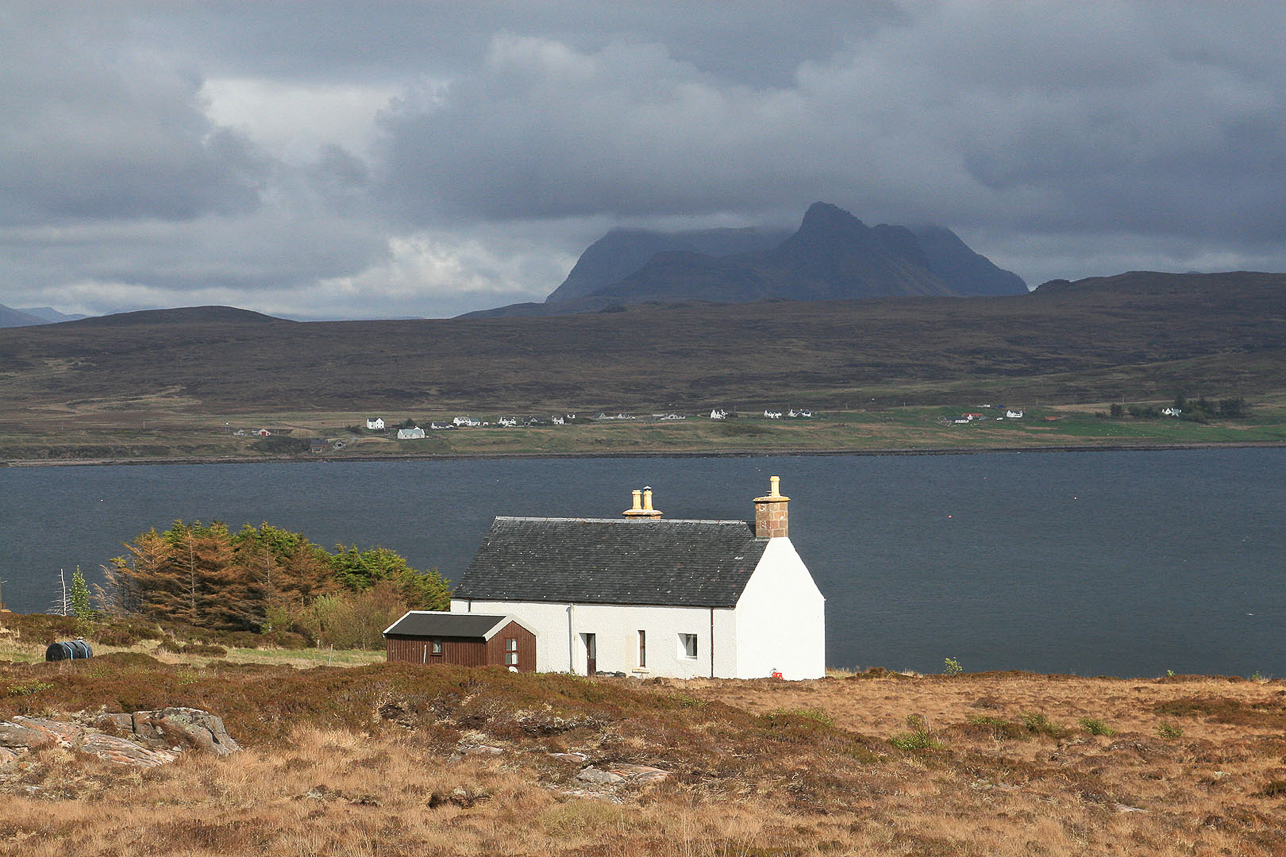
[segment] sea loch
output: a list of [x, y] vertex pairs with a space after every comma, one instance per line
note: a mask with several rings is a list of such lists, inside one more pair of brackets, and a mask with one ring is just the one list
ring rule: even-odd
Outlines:
[[58, 571], [81, 567], [90, 578], [138, 532], [177, 520], [221, 520], [233, 527], [265, 521], [302, 532], [321, 545], [387, 546], [402, 553], [417, 567], [436, 567], [449, 579], [460, 575], [495, 514], [614, 517], [630, 505], [630, 489], [650, 484], [666, 517], [710, 519], [746, 518], [768, 475], [781, 475], [783, 492], [791, 497], [791, 537], [827, 599], [827, 664], [941, 672], [944, 657], [957, 658], [967, 671], [1005, 669], [1127, 676], [1185, 673], [1286, 675], [1286, 449], [1225, 449], [1192, 451], [1033, 452], [956, 455], [482, 460], [345, 463], [0, 468], [0, 591], [11, 610], [46, 610], [56, 594]]

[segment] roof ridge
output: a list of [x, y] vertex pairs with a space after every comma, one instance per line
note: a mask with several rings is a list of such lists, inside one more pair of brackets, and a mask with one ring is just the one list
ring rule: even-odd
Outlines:
[[456, 586], [453, 597], [484, 601], [538, 601], [726, 607], [734, 607], [765, 551], [768, 539], [756, 538], [752, 523], [744, 520], [697, 520], [676, 518], [642, 521], [625, 518], [564, 518], [496, 516], [488, 534]]
[[749, 526], [749, 521], [742, 519], [701, 519], [659, 518], [642, 520], [621, 517], [603, 518], [576, 516], [555, 517], [545, 516], [508, 516], [498, 515], [493, 519], [508, 521], [540, 521], [559, 522], [570, 521], [619, 524], [624, 525], [648, 525], [674, 523], [698, 523]]

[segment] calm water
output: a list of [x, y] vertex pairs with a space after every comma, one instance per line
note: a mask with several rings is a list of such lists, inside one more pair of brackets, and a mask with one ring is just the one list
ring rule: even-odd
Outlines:
[[0, 469], [0, 576], [3, 598], [15, 611], [44, 611], [55, 597], [58, 571], [80, 565], [89, 578], [139, 532], [178, 519], [221, 520], [233, 527], [265, 521], [304, 533], [316, 543], [391, 547], [419, 566], [458, 578], [495, 515], [614, 516], [629, 506], [630, 488], [653, 485], [658, 508], [671, 518], [750, 518], [752, 498], [766, 491], [769, 474], [780, 475], [791, 504], [791, 537], [827, 598], [828, 664], [941, 672], [944, 657], [957, 657], [967, 670], [1004, 669], [1138, 676], [1183, 672], [1286, 676], [1286, 449], [1253, 450], [683, 459], [613, 459], [18, 468]]

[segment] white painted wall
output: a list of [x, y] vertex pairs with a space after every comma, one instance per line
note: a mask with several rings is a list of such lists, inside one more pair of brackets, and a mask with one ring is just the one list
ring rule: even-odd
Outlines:
[[768, 677], [776, 669], [788, 680], [822, 678], [825, 674], [825, 600], [789, 539], [783, 537], [770, 540], [736, 607], [736, 663], [734, 676], [738, 678]]
[[[587, 673], [584, 633], [596, 634], [598, 670], [638, 676], [764, 678], [779, 670], [787, 680], [820, 678], [825, 676], [825, 600], [788, 538], [771, 538], [735, 609], [491, 601], [452, 599], [451, 612], [510, 615], [535, 632], [537, 639], [537, 671]], [[679, 634], [696, 633], [699, 647], [695, 660], [682, 656]], [[638, 662], [638, 630], [647, 634], [647, 665], [642, 669]]]
[[[735, 636], [735, 610], [686, 607], [561, 604], [454, 599], [450, 611], [511, 615], [537, 634], [537, 671], [587, 673], [584, 633], [596, 634], [597, 670], [644, 677], [662, 676], [683, 678], [711, 676], [733, 677], [736, 663]], [[697, 635], [697, 658], [687, 658], [681, 647], [680, 634]], [[646, 631], [646, 667], [639, 666], [638, 630]], [[711, 650], [711, 622], [714, 627], [714, 646]]]

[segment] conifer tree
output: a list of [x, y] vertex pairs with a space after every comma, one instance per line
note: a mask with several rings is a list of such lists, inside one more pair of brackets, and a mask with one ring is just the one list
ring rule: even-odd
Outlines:
[[93, 617], [94, 611], [91, 605], [91, 598], [89, 587], [78, 565], [72, 577], [70, 596], [70, 610], [79, 619], [88, 619]]
[[231, 533], [223, 523], [177, 522], [160, 534], [153, 528], [125, 546], [129, 555], [115, 558], [102, 568], [106, 585], [100, 589], [99, 601], [106, 610], [117, 613], [132, 613], [222, 630], [277, 630], [301, 623], [316, 624], [307, 619], [314, 606], [334, 599], [339, 607], [351, 613], [361, 596], [381, 586], [396, 594], [392, 601], [386, 594], [366, 599], [386, 611], [394, 609], [393, 600], [417, 609], [445, 609], [449, 603], [448, 586], [435, 571], [423, 572], [410, 568], [403, 557], [382, 547], [365, 550], [340, 547], [334, 556], [301, 535], [265, 524]]

